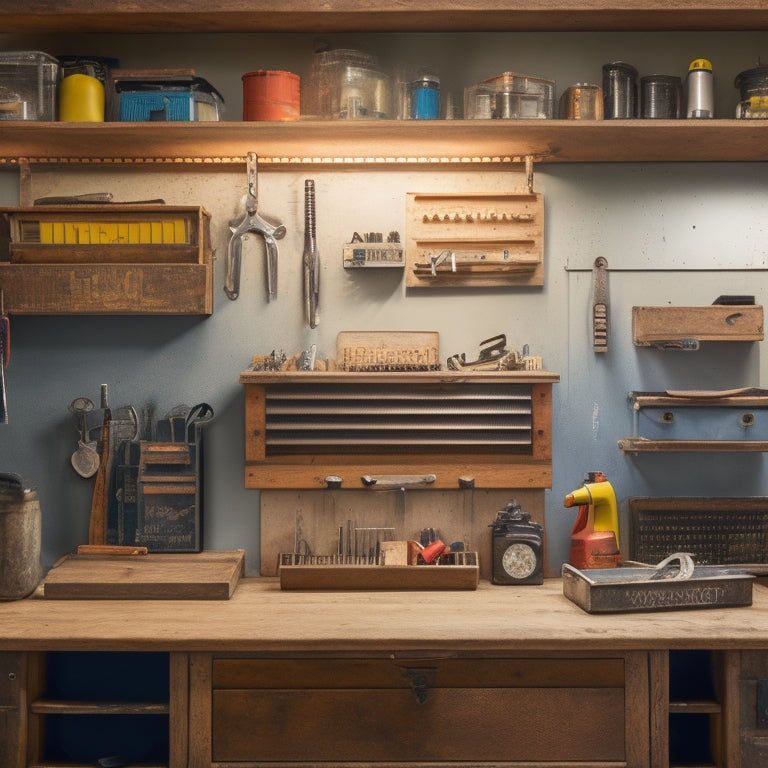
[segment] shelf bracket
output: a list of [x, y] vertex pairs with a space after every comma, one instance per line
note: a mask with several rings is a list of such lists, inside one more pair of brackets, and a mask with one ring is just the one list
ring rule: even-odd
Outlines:
[[530, 194], [534, 194], [534, 163], [532, 155], [525, 155], [525, 168], [527, 189]]

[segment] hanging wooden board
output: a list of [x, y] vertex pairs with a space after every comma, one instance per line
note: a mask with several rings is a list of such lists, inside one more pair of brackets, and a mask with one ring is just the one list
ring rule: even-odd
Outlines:
[[523, 192], [515, 194], [408, 193], [406, 207], [406, 287], [502, 287], [512, 285], [541, 286], [544, 280], [543, 263], [544, 202], [541, 194]]

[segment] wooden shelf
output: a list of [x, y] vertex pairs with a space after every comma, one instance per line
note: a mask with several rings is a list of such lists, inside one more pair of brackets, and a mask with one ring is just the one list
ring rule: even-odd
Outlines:
[[680, 347], [689, 340], [698, 345], [698, 341], [760, 341], [764, 339], [763, 316], [763, 307], [759, 305], [724, 305], [713, 304], [708, 306], [633, 306], [632, 311], [633, 344], [640, 347]]
[[[638, 414], [644, 408], [670, 408], [670, 424], [674, 416], [672, 410], [676, 408], [691, 408], [696, 407], [741, 409], [745, 408], [762, 409], [768, 407], [768, 391], [756, 388], [743, 388], [743, 389], [720, 391], [704, 391], [630, 392], [628, 398], [633, 407], [635, 422], [635, 436], [619, 439], [618, 448], [626, 453], [691, 452], [768, 452], [768, 440], [714, 439], [653, 439], [637, 435], [638, 429]], [[749, 414], [750, 424], [754, 418]]]
[[678, 0], [668, 3], [663, 0], [625, 0], [618, 2], [603, 0], [504, 0], [498, 1], [455, 0], [448, 8], [436, 0], [392, 0], [363, 4], [353, 0], [329, 0], [321, 4], [300, 0], [285, 0], [277, 6], [268, 0], [224, 0], [214, 6], [204, 0], [190, 0], [182, 5], [174, 0], [141, 0], [105, 10], [90, 0], [34, 0], [21, 7], [13, 3], [0, 9], [0, 24], [5, 32], [38, 34], [78, 32], [101, 33], [268, 32], [445, 31], [610, 30], [639, 29], [678, 30], [752, 30], [768, 28], [768, 8], [759, 0]]
[[669, 710], [670, 714], [718, 714], [722, 712], [722, 706], [719, 702], [712, 700], [685, 700], [681, 701], [669, 701]]
[[503, 166], [523, 162], [527, 155], [542, 163], [583, 162], [768, 161], [768, 121], [727, 119], [702, 121], [637, 119], [588, 122], [560, 120], [353, 121], [242, 122], [86, 123], [5, 122], [0, 163], [111, 163], [225, 166], [244, 163], [248, 151], [258, 152], [260, 165], [293, 168], [300, 166], [416, 166], [489, 164]]
[[30, 707], [30, 712], [34, 714], [57, 715], [90, 715], [94, 714], [101, 715], [127, 714], [136, 715], [168, 715], [170, 710], [169, 703], [141, 702], [65, 701], [45, 699], [33, 701]]

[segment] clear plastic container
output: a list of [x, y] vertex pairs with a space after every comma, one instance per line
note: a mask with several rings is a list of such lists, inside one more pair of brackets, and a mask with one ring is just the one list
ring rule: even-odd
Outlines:
[[46, 53], [37, 51], [0, 52], [0, 120], [15, 120], [52, 121], [56, 120], [57, 107], [56, 103], [57, 89], [60, 73], [60, 65], [58, 60]]
[[551, 119], [554, 114], [555, 81], [506, 72], [498, 76], [485, 80], [478, 84], [465, 88], [464, 97], [464, 114], [466, 119]]
[[386, 119], [392, 117], [392, 91], [391, 78], [379, 66], [375, 56], [352, 49], [333, 49], [315, 53], [310, 75], [301, 94], [301, 114], [317, 118], [340, 119]]

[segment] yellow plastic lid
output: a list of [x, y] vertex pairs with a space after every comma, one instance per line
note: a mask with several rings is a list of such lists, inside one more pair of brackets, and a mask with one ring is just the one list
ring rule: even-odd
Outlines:
[[689, 67], [689, 71], [698, 70], [705, 70], [712, 71], [712, 65], [710, 61], [704, 58], [700, 58], [692, 61]]

